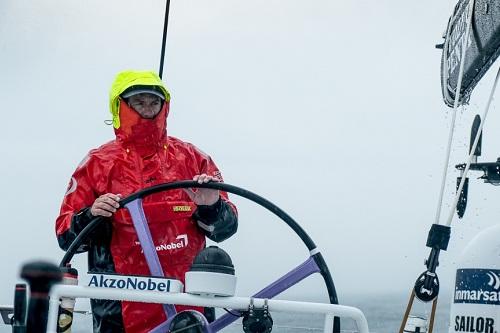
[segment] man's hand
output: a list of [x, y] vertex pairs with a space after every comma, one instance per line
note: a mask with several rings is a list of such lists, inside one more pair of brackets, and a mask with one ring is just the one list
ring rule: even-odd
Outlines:
[[109, 193], [102, 195], [96, 199], [91, 207], [90, 212], [93, 216], [99, 216], [110, 217], [116, 212], [119, 207], [119, 200], [121, 199], [121, 195], [119, 194]]
[[[210, 206], [216, 203], [219, 199], [219, 191], [217, 190], [205, 188], [199, 188], [195, 190], [189, 188], [184, 190], [193, 201], [197, 205], [206, 205]], [[218, 182], [219, 180], [211, 176], [204, 174], [199, 175], [195, 175], [192, 179], [200, 184], [211, 182]]]

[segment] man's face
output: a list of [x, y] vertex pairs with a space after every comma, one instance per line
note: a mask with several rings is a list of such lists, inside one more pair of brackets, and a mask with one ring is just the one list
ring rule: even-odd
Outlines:
[[128, 105], [132, 108], [144, 118], [151, 119], [155, 117], [160, 111], [162, 107], [162, 102], [161, 98], [155, 95], [147, 93], [143, 93], [135, 95], [128, 98]]

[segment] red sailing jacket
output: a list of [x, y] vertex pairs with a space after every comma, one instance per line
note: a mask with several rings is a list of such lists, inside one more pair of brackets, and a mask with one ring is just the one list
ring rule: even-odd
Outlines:
[[[60, 245], [64, 250], [83, 228], [81, 215], [89, 215], [88, 209], [99, 195], [110, 193], [120, 194], [124, 197], [139, 190], [156, 184], [180, 180], [191, 180], [195, 175], [205, 173], [216, 177], [222, 182], [221, 174], [211, 158], [193, 145], [166, 135], [166, 120], [169, 109], [169, 102], [165, 102], [161, 111], [154, 119], [143, 119], [123, 101], [120, 101], [120, 127], [115, 129], [116, 139], [90, 152], [73, 174], [61, 207], [60, 214], [56, 221], [56, 231]], [[217, 221], [203, 221], [203, 217], [194, 219], [193, 214], [199, 211], [198, 217], [203, 215], [183, 190], [173, 190], [147, 196], [143, 202], [144, 209], [157, 253], [166, 276], [176, 278], [184, 283], [184, 274], [189, 268], [196, 254], [205, 247], [205, 235], [217, 241], [223, 240], [235, 233], [237, 226], [236, 208], [228, 200], [227, 193], [221, 193], [222, 202], [226, 207], [225, 217], [218, 217]], [[138, 275], [150, 275], [129, 214], [126, 209], [120, 209], [111, 220], [111, 235], [105, 246], [93, 252], [102, 252], [92, 258], [89, 250], [89, 270], [105, 271], [114, 270], [117, 274]], [[163, 322], [166, 318], [161, 305], [129, 302], [121, 302], [121, 313], [125, 331], [132, 333], [147, 332]], [[116, 327], [107, 329], [106, 309], [98, 309], [94, 311], [101, 314], [94, 316], [94, 331], [116, 331]], [[206, 229], [206, 224], [215, 224], [215, 231]], [[102, 263], [103, 260], [111, 260], [111, 263]], [[199, 227], [204, 224], [205, 230]], [[105, 265], [109, 269], [102, 269]]]

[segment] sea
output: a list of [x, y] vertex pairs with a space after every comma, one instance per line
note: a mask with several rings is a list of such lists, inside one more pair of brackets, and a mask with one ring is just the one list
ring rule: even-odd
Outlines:
[[[409, 295], [397, 294], [383, 294], [381, 295], [344, 295], [341, 299], [341, 304], [357, 307], [364, 313], [367, 320], [370, 332], [379, 333], [397, 333], [400, 327], [403, 315], [407, 306]], [[322, 332], [322, 326], [324, 323], [324, 316], [320, 315], [277, 313], [271, 313], [274, 323], [272, 332], [288, 332], [292, 333], [305, 332]], [[433, 332], [438, 333], [444, 333], [448, 332], [450, 298], [443, 294], [439, 299]], [[75, 314], [74, 323], [72, 333], [88, 333], [92, 332], [92, 322], [91, 315], [87, 314]], [[423, 303], [416, 301], [411, 314], [426, 317], [430, 317], [431, 303]], [[341, 319], [341, 331], [349, 333], [358, 331], [353, 321], [348, 319]], [[220, 332], [235, 333], [239, 333], [243, 332], [241, 318], [239, 320]], [[10, 326], [1, 326], [0, 331], [2, 333], [12, 332]], [[225, 312], [221, 310], [218, 315]]]

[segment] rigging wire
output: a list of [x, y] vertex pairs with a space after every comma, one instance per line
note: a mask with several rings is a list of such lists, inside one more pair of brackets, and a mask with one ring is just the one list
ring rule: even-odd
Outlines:
[[[475, 3], [475, 0], [471, 0], [469, 4], [467, 26], [465, 34], [465, 38], [461, 52], [460, 65], [458, 78], [453, 109], [451, 126], [450, 127], [446, 156], [443, 170], [443, 174], [441, 186], [435, 219], [435, 224], [439, 224], [440, 217], [441, 213], [441, 209], [443, 201], [444, 190], [445, 190], [448, 166], [450, 160], [451, 150], [451, 146], [453, 141], [453, 137], [456, 119], [456, 115], [459, 101], [461, 87], [462, 85], [466, 51], [470, 35], [470, 29], [472, 21], [473, 11]], [[447, 36], [446, 41], [445, 49], [442, 51], [446, 52], [447, 48], [449, 45], [449, 36]], [[447, 65], [445, 62], [445, 66]]]
[[166, 45], [167, 35], [168, 26], [169, 14], [170, 4], [170, 0], [166, 0], [166, 4], [163, 33], [162, 40], [162, 44], [160, 60], [159, 75], [161, 79], [163, 75], [164, 62]]
[[500, 67], [499, 67], [486, 107], [482, 117], [479, 128], [475, 136], [473, 145], [470, 150], [467, 163], [462, 175], [459, 187], [455, 196], [453, 204], [452, 204], [450, 213], [447, 220], [447, 226], [450, 226], [460, 197], [460, 193], [461, 193], [471, 164], [474, 157], [474, 153], [478, 144], [486, 118], [493, 98], [500, 75]]

